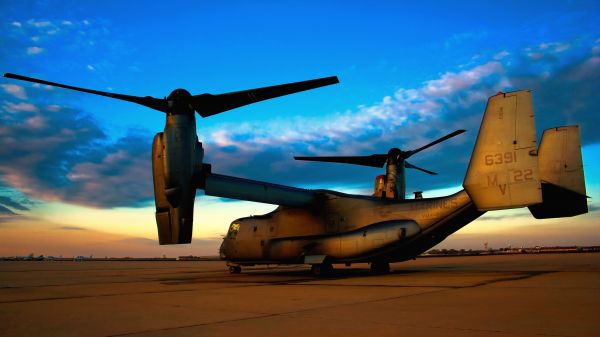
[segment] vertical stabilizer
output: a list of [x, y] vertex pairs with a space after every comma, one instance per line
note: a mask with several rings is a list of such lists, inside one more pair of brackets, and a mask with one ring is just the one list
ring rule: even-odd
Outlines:
[[587, 201], [580, 142], [579, 129], [577, 125], [571, 125], [544, 130], [538, 154], [540, 177], [542, 181], [542, 189], [543, 203], [528, 207], [535, 218], [550, 218], [572, 216], [587, 213]]
[[580, 145], [579, 128], [577, 125], [571, 125], [544, 130], [538, 153], [540, 177], [542, 181], [554, 184], [578, 193], [582, 195], [586, 195], [582, 158]]
[[522, 207], [542, 202], [541, 189], [537, 158], [535, 154], [537, 148], [536, 141], [533, 108], [530, 91], [523, 90], [507, 93], [500, 93], [489, 98], [487, 105], [474, 149], [463, 185], [465, 189], [479, 210], [491, 210]]

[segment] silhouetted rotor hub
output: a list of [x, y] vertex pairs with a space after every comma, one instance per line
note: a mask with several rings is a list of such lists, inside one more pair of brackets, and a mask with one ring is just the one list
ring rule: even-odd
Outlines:
[[399, 161], [399, 160], [403, 159], [403, 151], [397, 148], [393, 148], [389, 150], [388, 155], [388, 162], [392, 161], [395, 162]]
[[170, 114], [193, 114], [194, 110], [192, 106], [192, 96], [187, 90], [183, 89], [177, 89], [172, 91], [168, 97], [167, 96], [168, 105], [170, 109]]

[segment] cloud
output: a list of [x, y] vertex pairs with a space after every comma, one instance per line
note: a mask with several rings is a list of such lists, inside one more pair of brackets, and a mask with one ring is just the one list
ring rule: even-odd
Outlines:
[[[0, 187], [5, 186], [14, 191], [21, 191], [31, 198], [43, 201], [59, 201], [96, 207], [108, 207], [145, 205], [152, 197], [152, 185], [150, 155], [150, 145], [152, 134], [137, 130], [129, 130], [120, 138], [112, 141], [91, 117], [80, 110], [55, 104], [65, 92], [55, 92], [48, 86], [34, 84], [21, 86], [19, 82], [6, 80], [6, 84], [0, 85]], [[42, 52], [43, 60], [55, 55], [76, 52], [83, 58], [100, 55], [108, 55], [92, 65], [97, 69], [111, 69], [110, 60], [121, 58], [123, 52], [114, 50], [120, 45], [112, 39], [101, 43], [87, 44], [108, 34], [107, 28], [88, 21], [32, 19], [27, 21], [14, 21], [4, 25], [4, 34], [0, 34], [0, 44], [6, 52], [0, 54], [0, 64], [20, 64], [33, 61], [23, 56]], [[90, 62], [81, 64], [74, 63], [66, 64], [64, 69], [85, 67]], [[32, 39], [36, 40], [35, 47], [31, 47]]]
[[87, 230], [86, 228], [75, 226], [62, 226], [57, 228], [60, 230], [77, 231]]
[[51, 36], [56, 35], [62, 31], [61, 26], [64, 28], [70, 28], [73, 26], [73, 22], [66, 20], [39, 20], [31, 19], [27, 21], [27, 26], [30, 30], [30, 31], [43, 34], [47, 36]]
[[26, 52], [27, 52], [28, 55], [34, 55], [39, 54], [45, 49], [35, 46], [31, 47], [28, 47]]
[[[140, 131], [131, 130], [124, 136], [114, 141], [109, 140], [105, 133], [90, 116], [76, 109], [54, 105], [48, 106], [36, 103], [12, 103], [13, 96], [5, 92], [0, 99], [6, 102], [0, 109], [0, 118], [3, 122], [0, 126], [0, 155], [3, 159], [0, 163], [0, 176], [4, 185], [18, 190], [35, 199], [46, 201], [63, 201], [76, 204], [99, 207], [135, 206], [145, 204], [152, 198], [152, 185], [150, 157], [150, 145], [151, 135]], [[55, 92], [33, 87], [28, 89], [31, 99], [39, 101], [53, 101]]]
[[[534, 106], [538, 135], [544, 129], [556, 126], [572, 124], [580, 124], [582, 136], [581, 140], [583, 145], [600, 142], [600, 134], [594, 130], [596, 125], [600, 125], [600, 98], [597, 94], [597, 89], [600, 85], [600, 57], [588, 54], [589, 55], [580, 56], [568, 63], [552, 56], [542, 59], [532, 67], [523, 67], [509, 70], [509, 75], [514, 86], [533, 89]], [[538, 71], [544, 70], [541, 74], [535, 71], [537, 67]]]
[[39, 109], [34, 105], [30, 103], [25, 103], [23, 102], [19, 103], [5, 102], [3, 109], [8, 112], [39, 112]]
[[510, 55], [510, 53], [508, 51], [504, 50], [495, 54], [493, 57], [494, 60], [500, 60]]
[[[213, 172], [243, 176], [257, 179], [303, 186], [333, 185], [339, 182], [365, 187], [371, 186], [372, 182], [364, 178], [380, 174], [378, 170], [347, 165], [294, 162], [293, 155], [367, 155], [375, 153], [385, 153], [392, 147], [399, 147], [404, 150], [414, 149], [456, 129], [468, 129], [467, 133], [421, 153], [410, 159], [412, 163], [442, 173], [434, 177], [407, 169], [409, 190], [441, 188], [461, 183], [487, 100], [498, 91], [532, 89], [539, 133], [545, 128], [568, 124], [582, 124], [582, 144], [600, 142], [600, 133], [595, 133], [592, 126], [600, 124], [600, 97], [594, 93], [600, 85], [600, 59], [592, 53], [598, 41], [576, 42], [542, 42], [533, 47], [519, 50], [501, 50], [487, 60], [483, 57], [477, 59], [478, 64], [446, 72], [416, 88], [403, 88], [383, 97], [379, 103], [322, 118], [303, 118], [231, 125], [221, 125], [211, 130], [200, 130], [206, 151], [206, 161], [213, 165]], [[528, 53], [540, 51], [544, 54], [536, 59], [529, 58]], [[440, 156], [450, 151], [455, 155], [439, 160]]]
[[559, 42], [547, 42], [539, 44], [538, 49], [541, 50], [546, 50], [554, 53], [561, 52], [568, 50], [571, 46], [569, 43]]
[[[494, 60], [472, 68], [456, 72], [448, 72], [442, 75], [438, 79], [427, 81], [419, 89], [401, 89], [389, 96], [384, 97], [379, 104], [359, 107], [357, 111], [342, 113], [323, 119], [299, 119], [262, 123], [258, 125], [247, 124], [234, 127], [223, 126], [205, 135], [208, 159], [215, 162], [215, 167], [224, 168], [220, 163], [226, 163], [225, 170], [250, 162], [270, 164], [270, 170], [264, 170], [264, 165], [256, 165], [257, 170], [268, 174], [273, 171], [285, 175], [286, 166], [296, 174], [300, 173], [299, 168], [306, 165], [291, 162], [291, 158], [294, 154], [317, 155], [352, 155], [378, 153], [385, 153], [392, 147], [399, 146], [406, 150], [419, 147], [438, 137], [465, 126], [476, 127], [476, 121], [467, 119], [467, 125], [453, 121], [455, 115], [460, 115], [467, 109], [475, 109], [480, 113], [483, 107], [475, 107], [474, 104], [484, 102], [488, 95], [504, 88], [503, 71], [502, 65]], [[440, 149], [457, 140], [439, 146]], [[444, 122], [446, 115], [451, 118]]]
[[[5, 52], [1, 54], [0, 62], [8, 60], [7, 64], [18, 64], [24, 54], [36, 58], [42, 56], [49, 58], [77, 53], [81, 59], [91, 59], [98, 60], [98, 55], [103, 55], [103, 61], [96, 61], [101, 63], [124, 54], [117, 49], [126, 49], [112, 38], [104, 39], [108, 34], [110, 25], [105, 22], [101, 25], [92, 25], [87, 21], [60, 19], [32, 19], [25, 21], [14, 21], [10, 24], [4, 24], [3, 34], [0, 34], [0, 44]], [[72, 66], [74, 68], [82, 65], [75, 61]], [[99, 39], [103, 42], [98, 43]]]
[[26, 96], [25, 90], [22, 86], [14, 84], [2, 84], [0, 87], [2, 87], [6, 93], [8, 93], [15, 97], [23, 100], [27, 99], [27, 94]]
[[123, 239], [119, 240], [119, 242], [135, 245], [137, 245], [156, 246], [157, 242], [157, 241], [152, 239], [141, 237], [130, 237]]
[[0, 196], [0, 204], [6, 206], [19, 210], [23, 211], [27, 211], [30, 209], [24, 205], [23, 204], [16, 201], [10, 197], [6, 196]]
[[4, 206], [0, 205], [0, 215], [16, 215], [16, 213], [15, 213], [8, 208]]
[[[554, 42], [520, 50], [501, 50], [489, 59], [479, 57], [476, 64], [443, 73], [415, 88], [402, 88], [386, 95], [378, 103], [319, 118], [294, 118], [256, 123], [222, 124], [212, 128], [199, 130], [206, 152], [205, 162], [213, 164], [213, 172], [299, 186], [321, 188], [345, 185], [357, 189], [370, 190], [373, 177], [383, 170], [348, 165], [296, 162], [291, 158], [295, 155], [366, 155], [386, 152], [393, 146], [409, 151], [457, 129], [468, 129], [467, 133], [441, 144], [410, 159], [413, 164], [439, 172], [440, 176], [430, 176], [408, 169], [408, 191], [434, 189], [457, 185], [462, 181], [487, 98], [497, 92], [528, 88], [533, 89], [538, 129], [573, 123], [582, 123], [582, 144], [600, 142], [600, 134], [593, 132], [592, 126], [600, 124], [598, 113], [600, 100], [594, 91], [599, 87], [600, 61], [593, 53], [598, 41], [588, 43]], [[30, 102], [15, 102], [16, 96], [5, 88], [1, 113], [4, 124], [0, 125], [0, 156], [9, 159], [0, 163], [0, 172], [6, 184], [38, 199], [60, 201], [97, 207], [111, 207], [144, 205], [152, 199], [152, 184], [150, 154], [151, 133], [143, 131], [132, 131], [116, 141], [111, 141], [93, 119], [79, 110], [55, 105], [51, 106], [35, 103], [53, 101], [53, 92], [34, 87], [27, 91]], [[533, 51], [543, 51], [543, 57], [532, 59], [527, 55]]]
[[88, 160], [74, 164], [66, 175], [73, 187], [70, 191], [70, 199], [82, 204], [89, 204], [97, 206], [142, 206], [152, 199], [153, 193], [151, 170], [151, 134], [130, 134], [118, 140], [115, 144], [106, 145], [98, 150], [104, 153], [98, 153]]
[[27, 21], [28, 26], [29, 25], [38, 28], [52, 27], [54, 26], [52, 22], [45, 20], [37, 20], [31, 19]]

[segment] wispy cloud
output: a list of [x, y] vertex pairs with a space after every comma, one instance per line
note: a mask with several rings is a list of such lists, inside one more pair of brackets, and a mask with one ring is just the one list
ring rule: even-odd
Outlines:
[[42, 53], [44, 49], [40, 47], [36, 46], [31, 46], [33, 47], [28, 47], [26, 51], [28, 55], [36, 55]]
[[495, 60], [500, 60], [510, 55], [509, 51], [503, 50], [494, 55], [493, 58]]
[[13, 84], [2, 84], [0, 87], [2, 87], [6, 93], [8, 93], [17, 98], [23, 100], [27, 99], [27, 96], [23, 87], [19, 85]]
[[26, 206], [10, 197], [6, 196], [0, 196], [0, 205], [2, 205], [10, 207], [14, 209], [25, 211], [29, 210], [30, 209]]
[[39, 109], [34, 104], [22, 102], [19, 103], [5, 102], [3, 109], [8, 112], [39, 112]]
[[[115, 43], [114, 39], [109, 39], [99, 45], [98, 40], [107, 35], [108, 29], [105, 25], [95, 25], [87, 20], [53, 19], [30, 19], [25, 21], [16, 20], [4, 26], [6, 29], [0, 38], [5, 53], [4, 58], [18, 59], [20, 55], [27, 55], [33, 58], [38, 58], [50, 54], [64, 54], [77, 50], [80, 55], [89, 55], [98, 60], [98, 55], [103, 55], [102, 59], [106, 62], [115, 51], [112, 47]], [[103, 51], [98, 53], [99, 49]]]
[[87, 230], [86, 228], [75, 226], [62, 226], [57, 228], [60, 230], [77, 231]]
[[28, 26], [29, 25], [37, 28], [41, 28], [54, 27], [54, 25], [52, 22], [45, 20], [39, 20], [31, 19], [27, 21]]
[[15, 213], [11, 210], [8, 208], [4, 206], [0, 205], [0, 215], [15, 215]]

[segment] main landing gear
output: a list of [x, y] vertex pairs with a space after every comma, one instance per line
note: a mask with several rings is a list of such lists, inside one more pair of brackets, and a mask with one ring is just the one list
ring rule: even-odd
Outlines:
[[334, 271], [334, 269], [331, 263], [323, 263], [321, 264], [313, 264], [311, 267], [311, 273], [316, 276], [320, 276], [321, 277], [331, 275]]
[[370, 271], [374, 274], [386, 274], [390, 272], [390, 267], [388, 262], [386, 261], [372, 261], [370, 265]]

